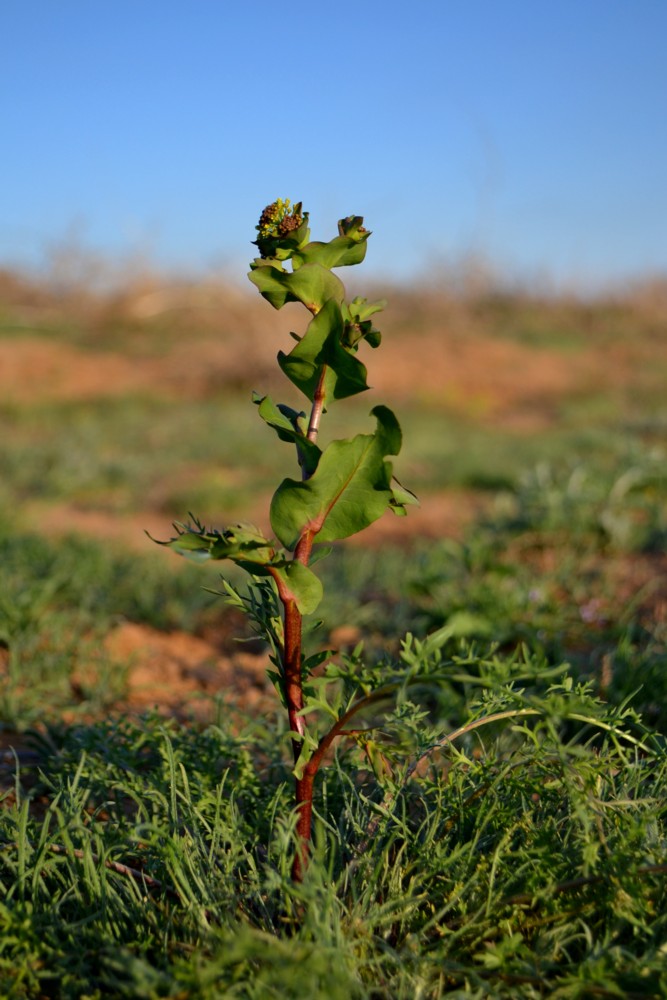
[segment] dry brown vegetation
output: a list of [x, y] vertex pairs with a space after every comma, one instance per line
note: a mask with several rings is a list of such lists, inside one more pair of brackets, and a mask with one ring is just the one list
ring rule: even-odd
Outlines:
[[[614, 390], [656, 389], [667, 363], [667, 282], [655, 280], [616, 296], [587, 300], [570, 296], [549, 297], [489, 290], [472, 298], [456, 296], [435, 285], [416, 290], [378, 288], [377, 295], [390, 298], [390, 308], [383, 316], [384, 348], [371, 358], [373, 387], [388, 396], [484, 418], [541, 422], [564, 395]], [[0, 272], [0, 310], [5, 334], [0, 344], [0, 383], [5, 401], [91, 398], [145, 391], [201, 394], [275, 381], [275, 352], [298, 319], [294, 306], [275, 313], [250, 293], [224, 282], [168, 283], [147, 275], [112, 291], [97, 291]]]

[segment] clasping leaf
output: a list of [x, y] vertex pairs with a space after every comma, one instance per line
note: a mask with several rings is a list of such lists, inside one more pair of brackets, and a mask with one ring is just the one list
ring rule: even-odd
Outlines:
[[[329, 299], [310, 323], [304, 335], [288, 356], [280, 351], [278, 358], [279, 365], [288, 378], [312, 401], [318, 386], [324, 391], [325, 406], [328, 400], [346, 398], [368, 389], [366, 368], [358, 359], [353, 351], [346, 349], [341, 343], [344, 327], [343, 317], [339, 303], [333, 299]], [[325, 367], [324, 384], [320, 387], [320, 377]]]
[[287, 302], [300, 301], [315, 315], [320, 310], [326, 301], [333, 298], [340, 303], [344, 301], [345, 290], [341, 281], [330, 271], [318, 263], [305, 264], [294, 271], [285, 271], [279, 262], [274, 259], [265, 260], [258, 258], [252, 262], [249, 278], [274, 308], [279, 309]]
[[385, 455], [397, 455], [401, 446], [401, 430], [395, 416], [387, 407], [377, 406], [371, 411], [378, 421], [375, 434], [361, 434], [349, 440], [334, 441], [323, 451], [316, 472], [307, 480], [300, 482], [286, 478], [276, 491], [271, 504], [271, 525], [276, 535], [287, 549], [292, 550], [306, 532], [312, 533], [316, 542], [328, 542], [347, 537], [363, 529], [382, 515], [392, 503], [394, 495], [391, 483], [391, 464], [385, 460]]

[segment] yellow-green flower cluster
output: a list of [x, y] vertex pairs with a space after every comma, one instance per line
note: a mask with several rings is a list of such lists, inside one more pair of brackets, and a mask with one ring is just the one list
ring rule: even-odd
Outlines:
[[263, 210], [257, 227], [260, 239], [283, 238], [293, 231], [299, 228], [303, 220], [300, 203], [292, 207], [290, 199], [283, 200], [279, 198]]

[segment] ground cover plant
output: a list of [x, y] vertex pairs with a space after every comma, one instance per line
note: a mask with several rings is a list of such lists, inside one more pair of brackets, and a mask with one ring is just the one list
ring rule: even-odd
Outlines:
[[[259, 712], [233, 710], [237, 659], [204, 725], [160, 712], [138, 716], [122, 698], [134, 664], [102, 654], [105, 636], [127, 622], [145, 628], [221, 634], [250, 636], [239, 617], [203, 589], [221, 590], [216, 566], [173, 565], [142, 548], [115, 547], [93, 520], [95, 539], [53, 537], [48, 504], [80, 482], [75, 467], [33, 516], [31, 497], [59, 463], [56, 451], [31, 483], [18, 460], [3, 485], [0, 666], [3, 672], [3, 744], [0, 872], [0, 994], [12, 997], [212, 997], [663, 996], [665, 992], [665, 718], [667, 663], [665, 538], [667, 486], [659, 440], [660, 404], [637, 368], [637, 388], [623, 391], [625, 426], [603, 431], [619, 397], [598, 407], [598, 424], [583, 398], [568, 397], [561, 411], [589, 421], [537, 466], [534, 437], [514, 465], [490, 476], [493, 456], [467, 457], [467, 474], [489, 497], [449, 538], [392, 546], [382, 534], [370, 550], [347, 542], [315, 567], [324, 584], [319, 627], [303, 631], [308, 656], [334, 646], [342, 699], [359, 687], [389, 686], [387, 700], [370, 705], [353, 740], [339, 746], [318, 772], [311, 863], [300, 882], [291, 877], [297, 844], [290, 728], [270, 691]], [[66, 415], [68, 429], [93, 414], [93, 451], [108, 438], [103, 403], [50, 401], [49, 427]], [[147, 403], [133, 388], [131, 399], [106, 410], [148, 436], [159, 392]], [[8, 427], [22, 427], [24, 450], [40, 426], [33, 407], [17, 399], [3, 414]], [[431, 399], [407, 407], [404, 427], [427, 435], [437, 412]], [[479, 400], [457, 428], [483, 442], [485, 411]], [[508, 303], [490, 299], [476, 308], [503, 319], [499, 336], [509, 336]], [[333, 435], [354, 433], [363, 412], [350, 403], [350, 419], [334, 425]], [[87, 507], [109, 488], [104, 480], [77, 503], [83, 526]], [[555, 337], [543, 316], [535, 333], [518, 324], [522, 339]], [[608, 343], [621, 335], [600, 311], [595, 321]], [[273, 455], [260, 475], [268, 483], [280, 465]], [[160, 705], [165, 683], [157, 671], [153, 696]], [[518, 301], [515, 312], [530, 327], [530, 308]], [[248, 595], [237, 575], [231, 582], [239, 600]], [[132, 486], [133, 464], [120, 464], [121, 475]], [[83, 322], [75, 333], [79, 343], [91, 339]], [[404, 534], [419, 515], [396, 521]], [[215, 393], [205, 397], [208, 418], [214, 413]], [[133, 502], [127, 492], [113, 517]]]

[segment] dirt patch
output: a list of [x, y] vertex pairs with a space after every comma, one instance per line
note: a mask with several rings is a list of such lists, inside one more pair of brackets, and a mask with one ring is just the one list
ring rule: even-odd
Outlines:
[[388, 512], [361, 533], [346, 540], [343, 544], [362, 545], [366, 547], [377, 547], [389, 543], [401, 546], [416, 538], [434, 539], [443, 538], [460, 539], [468, 527], [478, 519], [483, 512], [488, 511], [493, 499], [489, 494], [463, 490], [450, 490], [427, 494], [420, 494], [418, 507], [409, 507], [408, 517], [399, 517]]
[[127, 695], [118, 710], [134, 712], [155, 708], [162, 712], [182, 717], [209, 720], [212, 714], [214, 700], [221, 698], [254, 714], [275, 707], [275, 693], [266, 673], [270, 662], [267, 652], [247, 652], [242, 649], [229, 655], [207, 639], [180, 632], [163, 633], [144, 625], [123, 622], [106, 637], [106, 651], [115, 660], [128, 665]]
[[35, 501], [24, 504], [21, 514], [22, 523], [29, 529], [51, 537], [61, 537], [74, 534], [96, 539], [101, 543], [116, 548], [120, 547], [137, 552], [149, 553], [152, 544], [146, 533], [157, 539], [164, 540], [173, 534], [169, 520], [162, 512], [149, 511], [120, 515], [100, 510], [84, 509], [73, 504], [61, 503], [48, 504], [40, 501]]
[[[41, 336], [28, 336], [12, 340], [0, 340], [0, 392], [6, 401], [25, 405], [32, 402], [82, 401], [143, 393], [205, 395], [227, 385], [274, 385], [275, 352], [279, 347], [290, 348], [283, 338], [253, 336], [245, 339], [242, 353], [233, 339], [198, 338], [195, 351], [191, 342], [174, 344], [163, 357], [132, 357], [115, 351], [82, 349], [73, 344]], [[370, 367], [370, 382], [381, 395], [400, 400], [407, 399], [472, 416], [484, 417], [509, 416], [532, 406], [533, 422], [544, 412], [545, 404], [567, 393], [584, 391], [600, 377], [600, 366], [593, 351], [579, 352], [575, 359], [550, 350], [538, 350], [479, 334], [469, 340], [438, 335], [431, 330], [408, 339], [394, 337], [375, 355], [362, 352]]]
[[46, 338], [32, 337], [13, 341], [7, 340], [0, 341], [0, 388], [6, 401], [22, 403], [37, 401], [70, 400], [74, 401], [129, 394], [145, 387], [147, 378], [156, 379], [159, 369], [151, 362], [138, 363], [133, 360], [111, 352], [83, 352], [70, 344], [54, 342]]
[[[378, 398], [408, 401], [475, 420], [499, 422], [508, 429], [525, 433], [538, 432], [558, 421], [560, 400], [610, 389], [619, 390], [641, 377], [651, 389], [651, 381], [665, 376], [655, 357], [648, 373], [642, 353], [634, 343], [584, 343], [570, 353], [495, 336], [478, 328], [467, 331], [438, 329], [432, 322], [428, 327], [404, 333], [393, 331], [377, 353], [362, 346], [359, 357], [369, 367], [369, 380]], [[169, 339], [161, 354], [134, 355], [126, 348], [82, 347], [54, 336], [26, 335], [13, 339], [0, 339], [0, 393], [6, 402], [22, 405], [38, 402], [84, 401], [142, 394], [199, 398], [229, 387], [279, 392], [286, 384], [274, 365], [278, 349], [290, 351], [289, 316], [267, 314], [264, 324], [249, 322], [242, 332], [243, 349], [239, 351], [239, 335], [228, 330], [217, 336], [207, 330]]]
[[[134, 357], [107, 350], [83, 350], [71, 344], [44, 337], [25, 337], [15, 340], [0, 340], [0, 392], [6, 402], [23, 404], [35, 402], [80, 401], [128, 396], [140, 393], [165, 394], [171, 396], [184, 393], [199, 396], [226, 384], [237, 384], [248, 380], [247, 355], [240, 357], [232, 341], [198, 342], [196, 351], [188, 344], [178, 345], [163, 357]], [[260, 379], [268, 367], [268, 358], [255, 357], [252, 371]]]
[[512, 342], [478, 334], [469, 339], [428, 333], [410, 335], [407, 351], [405, 340], [389, 342], [372, 360], [372, 380], [374, 387], [394, 399], [415, 399], [423, 403], [443, 407], [464, 415], [485, 418], [512, 414], [527, 407], [532, 407], [533, 425], [544, 417], [545, 405], [567, 394], [584, 391], [595, 377], [599, 380], [599, 371], [593, 351], [580, 352], [574, 358], [546, 349], [537, 350]]

